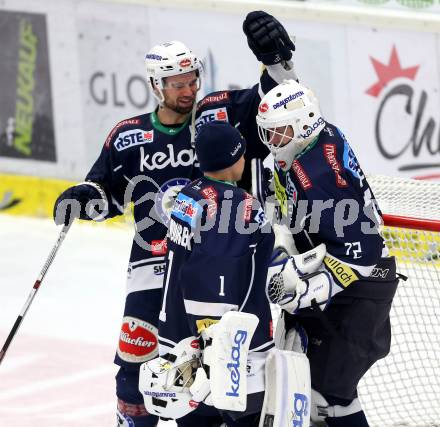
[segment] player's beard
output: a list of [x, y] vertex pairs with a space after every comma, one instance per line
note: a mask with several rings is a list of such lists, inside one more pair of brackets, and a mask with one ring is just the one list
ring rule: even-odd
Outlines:
[[195, 96], [194, 98], [190, 105], [186, 106], [179, 105], [179, 99], [177, 99], [174, 103], [170, 103], [166, 98], [164, 101], [164, 106], [173, 111], [179, 114], [189, 114], [192, 110], [195, 100]]

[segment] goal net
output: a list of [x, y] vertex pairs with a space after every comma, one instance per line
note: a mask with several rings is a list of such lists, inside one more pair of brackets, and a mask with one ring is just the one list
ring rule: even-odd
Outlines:
[[408, 277], [408, 281], [401, 281], [395, 297], [391, 314], [392, 332], [392, 344], [390, 354], [372, 367], [359, 385], [359, 395], [371, 427], [395, 427], [400, 426], [417, 427], [440, 426], [440, 183], [379, 176], [369, 176], [368, 181], [384, 215], [383, 235], [392, 255], [397, 256], [398, 272]]

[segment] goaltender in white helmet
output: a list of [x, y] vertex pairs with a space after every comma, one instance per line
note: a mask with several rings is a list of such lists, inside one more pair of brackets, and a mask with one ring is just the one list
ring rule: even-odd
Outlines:
[[325, 128], [325, 122], [321, 115], [318, 102], [312, 91], [294, 80], [287, 80], [267, 93], [263, 98], [258, 108], [257, 122], [260, 139], [270, 150], [275, 160], [283, 171], [287, 171], [291, 166], [296, 156], [300, 154], [319, 134]]

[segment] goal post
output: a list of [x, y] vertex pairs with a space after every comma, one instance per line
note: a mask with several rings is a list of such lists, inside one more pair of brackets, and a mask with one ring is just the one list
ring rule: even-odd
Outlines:
[[396, 256], [398, 272], [408, 277], [407, 281], [401, 281], [395, 296], [391, 313], [392, 335], [392, 343], [389, 355], [375, 364], [362, 380], [359, 386], [359, 395], [371, 427], [395, 427], [399, 426], [424, 427], [440, 426], [440, 183], [417, 180], [379, 176], [369, 176], [368, 181], [383, 213], [384, 224], [382, 234], [392, 255]]

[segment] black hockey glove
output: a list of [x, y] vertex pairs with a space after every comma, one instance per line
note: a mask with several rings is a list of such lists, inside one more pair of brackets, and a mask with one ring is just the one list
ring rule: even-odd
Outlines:
[[[57, 199], [54, 205], [53, 215], [55, 223], [58, 225], [69, 225], [76, 218], [84, 219], [86, 220], [95, 219], [98, 215], [103, 213], [107, 208], [107, 199], [103, 190], [99, 188], [95, 183], [87, 184], [83, 183], [69, 188], [62, 193]], [[93, 212], [86, 212], [86, 206], [91, 200], [95, 200], [96, 202], [92, 208]]]
[[243, 24], [243, 30], [247, 37], [248, 45], [259, 61], [266, 65], [271, 65], [276, 64], [282, 61], [288, 61], [292, 58], [292, 53], [295, 49], [295, 46], [281, 23], [271, 15], [263, 11], [253, 11], [247, 15]]

